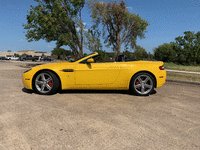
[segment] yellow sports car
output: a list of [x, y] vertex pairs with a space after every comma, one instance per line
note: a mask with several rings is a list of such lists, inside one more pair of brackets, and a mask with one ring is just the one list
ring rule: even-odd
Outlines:
[[161, 87], [165, 83], [166, 79], [166, 72], [163, 66], [163, 62], [157, 61], [136, 61], [130, 60], [128, 61], [118, 60], [115, 62], [96, 62], [96, 59], [99, 53], [93, 53], [89, 55], [74, 62], [51, 63], [34, 67], [31, 69], [25, 71], [23, 75], [23, 81], [25, 89], [30, 89], [40, 94], [48, 95], [49, 94], [54, 94], [59, 88], [63, 90], [70, 89], [88, 89], [111, 90], [128, 90], [128, 89], [136, 95], [144, 96], [148, 95], [156, 88]]

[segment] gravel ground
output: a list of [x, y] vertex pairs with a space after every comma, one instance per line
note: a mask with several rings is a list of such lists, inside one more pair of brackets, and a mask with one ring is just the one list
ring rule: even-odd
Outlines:
[[0, 150], [54, 150], [62, 149], [75, 150], [100, 150], [104, 149], [108, 150], [159, 149], [169, 150], [176, 149], [185, 149], [200, 150], [200, 87], [196, 86], [181, 84], [167, 83], [162, 87], [155, 90], [154, 94], [147, 97], [140, 97], [131, 95], [126, 91], [63, 91], [51, 96], [42, 96], [34, 93], [23, 88], [22, 79], [22, 72], [28, 68], [20, 67], [19, 63], [11, 63], [0, 62]]

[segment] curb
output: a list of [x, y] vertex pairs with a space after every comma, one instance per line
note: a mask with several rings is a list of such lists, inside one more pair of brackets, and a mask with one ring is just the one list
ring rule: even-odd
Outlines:
[[172, 72], [181, 73], [194, 74], [199, 74], [200, 76], [200, 72], [194, 72], [188, 71], [174, 70], [164, 69], [168, 72]]
[[166, 82], [170, 82], [181, 83], [189, 84], [198, 85], [200, 86], [200, 82], [187, 81], [179, 80], [166, 79]]

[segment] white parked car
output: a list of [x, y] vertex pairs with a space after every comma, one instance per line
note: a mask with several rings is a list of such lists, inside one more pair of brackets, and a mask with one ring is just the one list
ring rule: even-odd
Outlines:
[[6, 57], [10, 60], [18, 60], [19, 58], [20, 57], [11, 56], [10, 57]]

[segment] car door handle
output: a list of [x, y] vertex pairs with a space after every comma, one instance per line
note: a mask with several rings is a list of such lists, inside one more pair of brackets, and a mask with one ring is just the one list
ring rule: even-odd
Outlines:
[[74, 72], [74, 69], [64, 69], [61, 71], [66, 72]]

